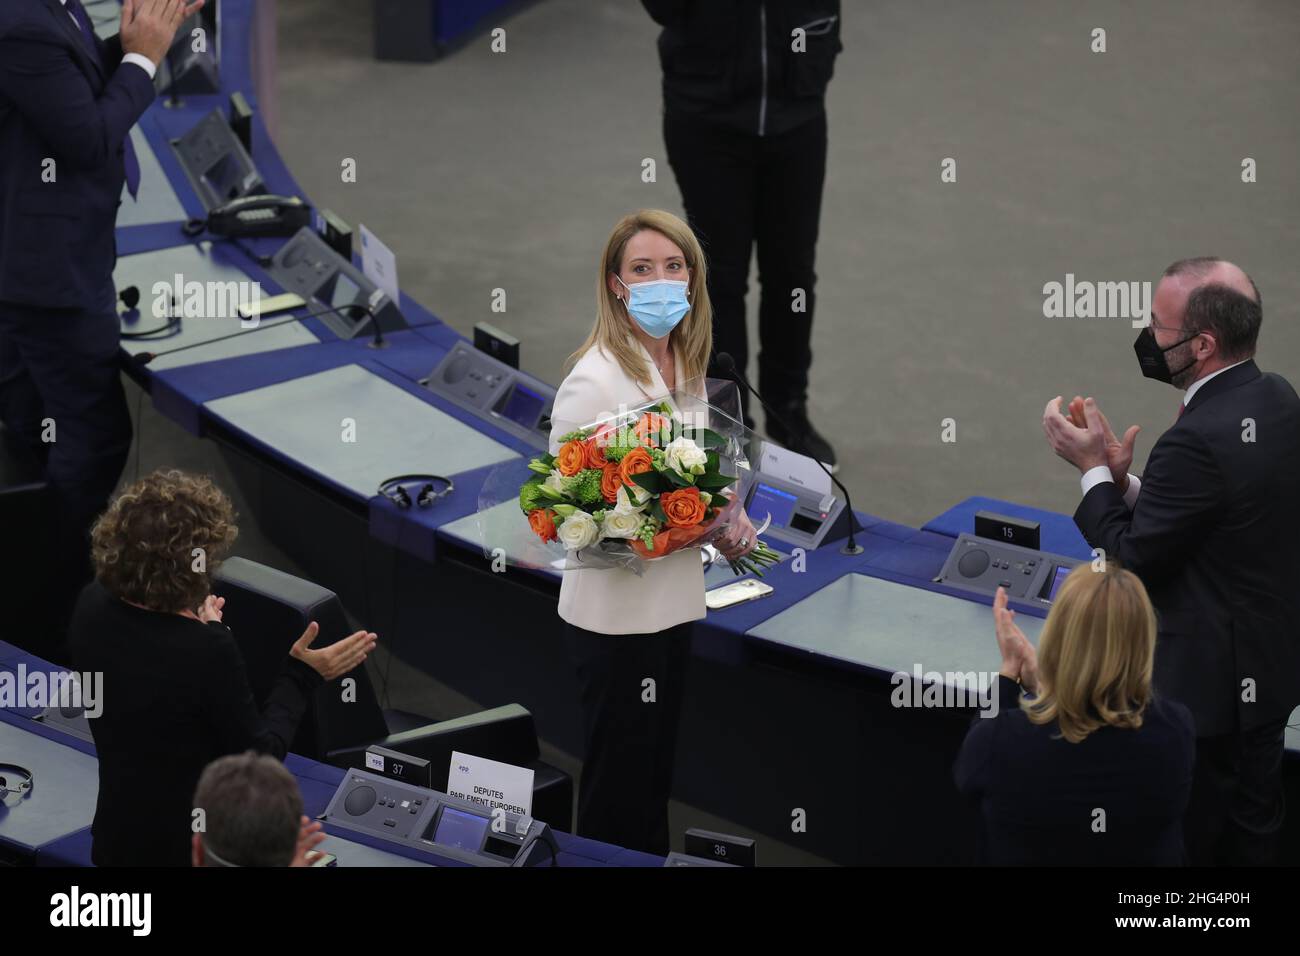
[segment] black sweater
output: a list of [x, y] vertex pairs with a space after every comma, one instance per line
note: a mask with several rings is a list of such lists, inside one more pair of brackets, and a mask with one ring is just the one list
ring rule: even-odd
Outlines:
[[1018, 705], [1020, 689], [1014, 681], [1000, 676], [998, 716], [976, 719], [961, 748], [954, 770], [958, 789], [979, 803], [986, 828], [988, 862], [997, 865], [1180, 865], [1183, 861], [1182, 820], [1190, 792], [1196, 750], [1191, 713], [1182, 704], [1166, 699], [1154, 699], [1145, 710], [1143, 726], [1135, 730], [1105, 726], [1075, 744], [1063, 739], [1056, 724], [1034, 725]]
[[323, 682], [319, 674], [303, 662], [289, 657], [260, 714], [255, 704], [241, 655], [233, 637], [225, 625], [140, 609], [116, 599], [95, 581], [81, 592], [70, 624], [69, 643], [76, 670], [102, 672], [102, 715], [89, 721], [99, 759], [99, 791], [93, 827], [92, 861], [97, 865], [189, 866], [193, 794], [204, 766], [218, 757], [251, 749], [283, 758], [314, 690]]

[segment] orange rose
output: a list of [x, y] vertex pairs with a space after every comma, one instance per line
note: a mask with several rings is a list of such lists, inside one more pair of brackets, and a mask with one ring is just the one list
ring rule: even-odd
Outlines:
[[602, 466], [601, 487], [602, 497], [608, 502], [617, 502], [617, 491], [623, 484], [618, 463], [612, 462], [607, 462]]
[[595, 435], [583, 443], [585, 468], [602, 468], [606, 462], [603, 447], [597, 443]]
[[652, 412], [645, 412], [637, 422], [634, 428], [634, 432], [639, 440], [655, 448], [661, 443], [661, 431], [668, 426], [668, 420], [662, 415]]
[[626, 454], [619, 463], [619, 476], [623, 483], [631, 488], [638, 487], [632, 478], [633, 475], [653, 470], [653, 463], [650, 453], [646, 448], [638, 446]]
[[706, 510], [706, 505], [700, 497], [699, 488], [691, 486], [661, 495], [660, 504], [665, 514], [667, 526], [681, 528], [693, 527], [701, 522]]
[[557, 534], [552, 514], [549, 509], [539, 508], [529, 512], [528, 518], [530, 526], [543, 542], [547, 542], [557, 539]]
[[575, 475], [586, 466], [586, 453], [582, 443], [576, 440], [572, 440], [565, 443], [560, 450], [556, 460], [557, 466], [562, 475], [567, 477]]

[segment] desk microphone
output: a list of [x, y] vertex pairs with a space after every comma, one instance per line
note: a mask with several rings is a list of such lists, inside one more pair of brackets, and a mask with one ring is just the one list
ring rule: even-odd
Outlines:
[[[275, 322], [248, 329], [169, 350], [160, 353], [144, 352], [135, 354], [132, 359], [137, 365], [147, 365], [156, 357], [205, 346], [230, 339], [287, 325], [287, 322]], [[296, 321], [332, 314], [336, 314], [355, 309], [370, 317], [374, 326], [374, 336], [368, 347], [376, 349], [387, 348], [389, 343], [384, 339], [378, 317], [372, 308], [362, 303], [352, 303], [348, 305], [321, 310], [291, 317]]]
[[[759, 402], [767, 414], [774, 420], [789, 434], [794, 434], [793, 430], [781, 419], [763, 399], [761, 395], [753, 388], [728, 352], [718, 352], [715, 358], [717, 366], [726, 376], [731, 377], [742, 384]], [[854, 555], [863, 553], [864, 549], [856, 543], [855, 536], [858, 526], [856, 516], [852, 508], [850, 495], [846, 487], [817, 458], [811, 458], [841, 491], [845, 498], [845, 505], [849, 514], [849, 530], [846, 543], [840, 550], [842, 554]]]

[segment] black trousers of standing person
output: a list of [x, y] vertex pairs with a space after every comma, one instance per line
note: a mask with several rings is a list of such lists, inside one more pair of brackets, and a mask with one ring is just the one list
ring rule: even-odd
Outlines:
[[1253, 730], [1198, 739], [1192, 790], [1184, 821], [1184, 837], [1190, 866], [1256, 866], [1277, 864], [1285, 807], [1282, 772], [1286, 718], [1279, 718]]
[[54, 309], [0, 302], [0, 415], [11, 440], [19, 442], [43, 465], [50, 492], [54, 561], [50, 612], [42, 652], [52, 660], [64, 661], [63, 635], [76, 597], [91, 575], [88, 531], [96, 517], [104, 510], [126, 463], [132, 437], [132, 426], [121, 381], [119, 359], [120, 324], [115, 308], [116, 295], [111, 279], [106, 282], [94, 308]]
[[[742, 133], [686, 115], [665, 112], [664, 133], [668, 159], [676, 177], [689, 223], [702, 243], [707, 258], [709, 295], [714, 312], [713, 353], [730, 352], [740, 370], [746, 370], [749, 353], [745, 306], [751, 253], [756, 243], [760, 287], [758, 389], [775, 408], [806, 399], [812, 357], [810, 344], [815, 301], [815, 258], [827, 154], [826, 114], [776, 137]], [[748, 416], [748, 396], [742, 386], [740, 392]], [[714, 364], [708, 374], [722, 377]]]
[[[668, 808], [692, 626], [687, 623], [649, 634], [600, 634], [566, 623], [566, 642], [579, 679], [585, 751], [578, 792], [577, 832], [580, 836], [663, 856], [669, 852]], [[647, 678], [653, 679], [653, 700], [648, 700]]]

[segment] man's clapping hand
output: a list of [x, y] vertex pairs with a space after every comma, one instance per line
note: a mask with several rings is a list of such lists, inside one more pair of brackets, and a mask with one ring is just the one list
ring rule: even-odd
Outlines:
[[134, 53], [145, 57], [157, 66], [167, 54], [183, 21], [204, 6], [204, 0], [187, 3], [183, 0], [124, 0], [119, 34], [124, 53]]
[[[1128, 490], [1129, 480], [1128, 476], [1132, 465], [1136, 437], [1140, 430], [1140, 426], [1130, 426], [1126, 431], [1122, 440], [1116, 437], [1106, 417], [1094, 400], [1093, 405], [1102, 428], [1107, 460], [1113, 479], [1122, 495]], [[1085, 407], [1085, 398], [1076, 395], [1068, 405], [1070, 421], [1077, 427], [1084, 429], [1088, 428]]]

